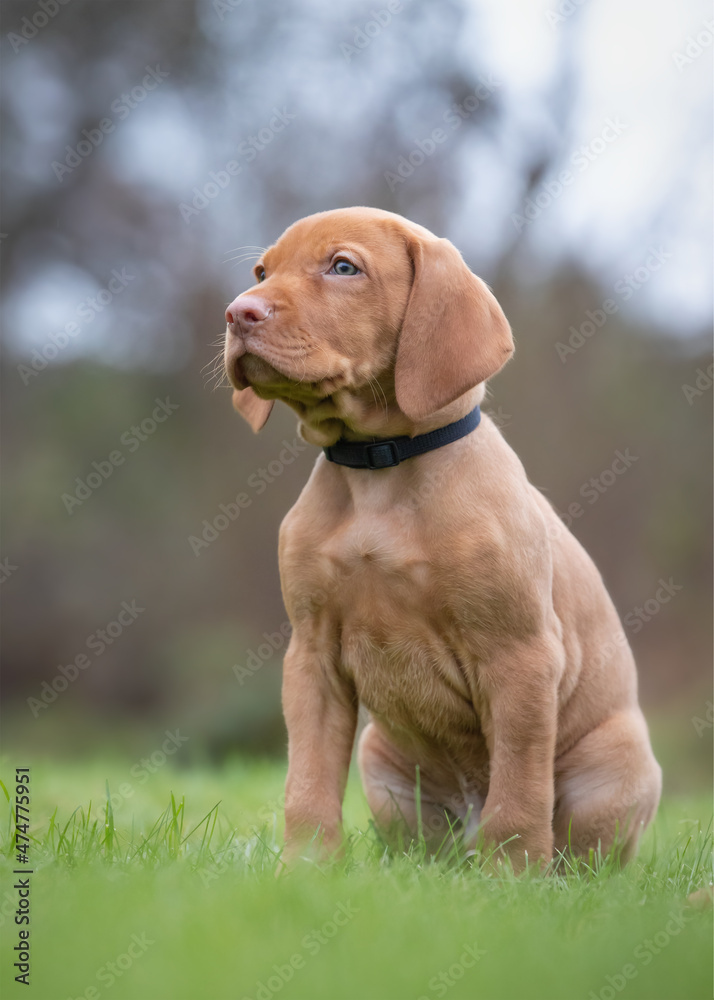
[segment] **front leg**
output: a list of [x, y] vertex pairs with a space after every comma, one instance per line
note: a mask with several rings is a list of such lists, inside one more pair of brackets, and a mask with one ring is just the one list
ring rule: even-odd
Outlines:
[[557, 723], [557, 686], [562, 670], [563, 654], [561, 644], [554, 636], [514, 644], [499, 652], [479, 670], [479, 682], [486, 701], [483, 723], [490, 756], [489, 790], [483, 809], [480, 835], [485, 845], [495, 847], [509, 840], [502, 849], [509, 857], [516, 872], [524, 869], [527, 859], [531, 863], [552, 858], [553, 845], [554, 763]]
[[317, 648], [318, 644], [295, 631], [285, 657], [283, 680], [283, 708], [288, 734], [288, 769], [285, 811], [285, 858], [289, 861], [299, 856], [307, 848], [320, 857], [329, 856], [340, 848], [342, 840], [342, 805], [356, 728], [358, 703], [355, 690], [339, 673], [333, 656]]

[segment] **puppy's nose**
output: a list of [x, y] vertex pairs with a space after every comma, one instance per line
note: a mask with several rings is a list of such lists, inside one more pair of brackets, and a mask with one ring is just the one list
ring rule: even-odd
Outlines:
[[247, 333], [254, 325], [268, 318], [271, 313], [271, 307], [265, 300], [256, 295], [239, 296], [231, 303], [226, 311], [226, 321], [234, 330], [237, 328]]

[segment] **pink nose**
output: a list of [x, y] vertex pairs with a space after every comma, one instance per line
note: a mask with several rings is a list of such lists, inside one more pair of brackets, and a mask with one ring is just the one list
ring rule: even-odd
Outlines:
[[271, 314], [271, 307], [265, 300], [256, 295], [243, 295], [237, 297], [229, 306], [226, 312], [226, 321], [235, 331], [236, 327], [246, 332], [256, 324], [267, 319]]

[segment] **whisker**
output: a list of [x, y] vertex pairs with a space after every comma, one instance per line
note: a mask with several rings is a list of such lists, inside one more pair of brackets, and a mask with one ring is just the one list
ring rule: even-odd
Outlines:
[[368, 378], [368, 384], [372, 393], [375, 405], [379, 410], [379, 402], [376, 395], [374, 385], [373, 379], [370, 375]]
[[386, 420], [389, 415], [389, 403], [387, 399], [387, 394], [379, 383], [376, 378], [372, 377], [371, 380], [374, 384], [377, 390], [378, 395], [384, 402], [384, 419]]
[[239, 255], [235, 257], [229, 258], [223, 261], [222, 263], [233, 263], [237, 265], [243, 263], [253, 260], [256, 260], [262, 255], [258, 254], [250, 254], [248, 255]]
[[221, 386], [227, 381], [227, 374], [224, 362], [224, 350], [219, 350], [215, 356], [201, 369], [202, 373], [206, 373], [204, 376], [204, 388], [208, 386], [211, 382], [215, 382], [214, 388]]
[[246, 247], [244, 248], [237, 248], [231, 251], [227, 251], [224, 255], [224, 263], [238, 259], [242, 259], [246, 260], [251, 259], [256, 259], [261, 256], [266, 251], [262, 248], [252, 248]]
[[385, 392], [375, 377], [371, 376], [368, 376], [368, 383], [370, 386], [373, 396], [375, 404], [379, 410], [384, 405], [384, 412], [385, 420], [388, 416], [388, 403]]
[[299, 345], [299, 356], [302, 361], [303, 365], [303, 373], [301, 377], [298, 381], [298, 384], [301, 384], [305, 381], [307, 372], [306, 360], [307, 352], [304, 345]]
[[253, 259], [257, 259], [266, 252], [265, 248], [256, 246], [246, 246], [235, 248], [224, 253], [224, 263], [228, 263], [234, 261], [245, 261]]
[[223, 372], [218, 372], [212, 377], [205, 380], [204, 384], [204, 388], [208, 388], [211, 382], [215, 380], [215, 384], [211, 388], [214, 390], [229, 385], [231, 385], [224, 370]]
[[245, 246], [240, 246], [227, 251], [226, 250], [226, 254], [228, 254], [251, 250], [256, 250], [262, 253], [267, 252], [267, 248], [262, 247], [257, 245], [243, 245]]
[[211, 365], [213, 371], [219, 362], [222, 362], [223, 356], [223, 352], [219, 352], [215, 357], [211, 359], [208, 363], [201, 368], [202, 372]]
[[208, 386], [210, 384], [214, 382], [221, 383], [225, 374], [221, 369], [217, 369], [209, 374], [204, 378], [204, 386]]
[[207, 386], [212, 382], [214, 382], [213, 388], [216, 388], [222, 385], [227, 383], [227, 376], [224, 370], [220, 370], [215, 373], [208, 379], [203, 383]]

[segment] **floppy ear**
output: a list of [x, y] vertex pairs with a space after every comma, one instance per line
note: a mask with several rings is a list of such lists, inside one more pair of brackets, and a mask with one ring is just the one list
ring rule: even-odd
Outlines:
[[401, 410], [412, 420], [421, 419], [437, 411], [497, 372], [509, 358], [514, 348], [510, 327], [499, 304], [484, 282], [471, 272], [454, 246], [446, 239], [413, 239], [409, 246], [414, 268], [414, 279], [403, 322], [396, 356], [395, 379], [396, 400]]
[[242, 390], [233, 390], [232, 401], [234, 409], [245, 418], [255, 433], [259, 432], [268, 420], [274, 404], [274, 400], [263, 400], [256, 395], [252, 388], [248, 387]]

